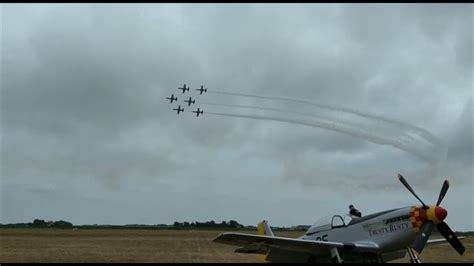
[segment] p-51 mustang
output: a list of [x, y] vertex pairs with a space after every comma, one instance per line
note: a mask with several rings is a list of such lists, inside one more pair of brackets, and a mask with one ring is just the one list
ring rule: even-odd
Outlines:
[[185, 93], [185, 91], [189, 91], [189, 87], [188, 86], [187, 88], [185, 83], [182, 88], [179, 88], [177, 89], [182, 90], [182, 93]]
[[181, 109], [180, 104], [177, 109], [172, 109], [178, 112], [176, 113], [179, 114], [180, 112], [184, 112], [184, 108], [182, 108]]
[[170, 100], [170, 103], [173, 103], [173, 101], [177, 101], [179, 99], [173, 95], [175, 94], [172, 94], [171, 97], [167, 97], [165, 98]]
[[[335, 215], [327, 221], [318, 222], [309, 228], [305, 234], [297, 238], [293, 238], [274, 236], [266, 220], [258, 224], [258, 235], [227, 232], [219, 235], [213, 240], [219, 243], [240, 246], [235, 252], [240, 253], [248, 253], [259, 254], [260, 261], [283, 262], [384, 262], [402, 258], [408, 253], [412, 263], [421, 263], [414, 250], [421, 253], [425, 245], [441, 243], [448, 241], [457, 252], [462, 255], [465, 250], [463, 245], [445, 222], [443, 222], [447, 215], [447, 211], [439, 206], [449, 187], [449, 182], [445, 180], [439, 195], [436, 205], [425, 205], [402, 176], [398, 175], [399, 179], [406, 188], [421, 202], [422, 206], [411, 206], [388, 210], [353, 219], [346, 224], [343, 217]], [[445, 239], [428, 240], [434, 226], [443, 235]]]

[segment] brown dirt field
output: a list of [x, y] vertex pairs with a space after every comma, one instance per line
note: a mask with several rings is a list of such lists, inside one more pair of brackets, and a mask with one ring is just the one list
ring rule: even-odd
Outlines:
[[[222, 231], [204, 230], [81, 230], [59, 229], [0, 229], [0, 262], [77, 262], [211, 262], [258, 262], [256, 255], [248, 254], [237, 254], [232, 251], [237, 247], [211, 242]], [[426, 247], [421, 256], [422, 262], [474, 262], [474, 236], [462, 240], [466, 249], [465, 255], [460, 256], [447, 244], [443, 244]], [[275, 232], [276, 235], [293, 237], [300, 236], [302, 232], [288, 231], [284, 232]], [[407, 258], [395, 262], [409, 262]], [[256, 233], [248, 231], [247, 233]]]

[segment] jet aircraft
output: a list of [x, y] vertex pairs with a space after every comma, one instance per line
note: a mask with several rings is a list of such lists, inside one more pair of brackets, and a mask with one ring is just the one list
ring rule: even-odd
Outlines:
[[189, 87], [188, 86], [187, 88], [185, 83], [182, 88], [179, 88], [177, 89], [182, 90], [182, 93], [185, 93], [185, 91], [189, 91]]
[[195, 103], [195, 100], [192, 100], [192, 98], [190, 96], [188, 100], [185, 100], [183, 101], [188, 103], [188, 106], [190, 106], [190, 105]]
[[177, 101], [179, 99], [173, 95], [175, 94], [172, 94], [171, 97], [167, 97], [165, 98], [170, 100], [170, 103], [173, 103], [173, 101]]
[[200, 108], [196, 108], [198, 109], [195, 111], [191, 111], [194, 113], [196, 113], [196, 117], [200, 116], [199, 115], [199, 114], [203, 114], [203, 112], [204, 111], [200, 110]]
[[[268, 223], [264, 221], [258, 224], [258, 235], [228, 232], [218, 235], [213, 241], [230, 245], [241, 246], [233, 252], [259, 254], [260, 260], [274, 262], [385, 262], [402, 258], [408, 253], [411, 262], [416, 263], [422, 262], [414, 251], [420, 254], [426, 245], [430, 245], [448, 242], [461, 255], [466, 251], [459, 239], [450, 228], [444, 221], [447, 215], [447, 210], [439, 206], [449, 187], [448, 179], [444, 181], [436, 205], [426, 205], [416, 194], [400, 173], [398, 177], [401, 183], [419, 200], [422, 205], [405, 207], [383, 211], [358, 218], [343, 217], [339, 215], [330, 216], [317, 222], [307, 230], [305, 234], [297, 238], [274, 236]], [[434, 226], [445, 239], [428, 239]], [[345, 218], [349, 218], [348, 224]]]
[[182, 108], [181, 109], [180, 104], [177, 109], [172, 109], [177, 111], [177, 114], [181, 113], [179, 112], [184, 112], [184, 108]]
[[205, 89], [204, 90], [203, 86], [202, 84], [200, 89], [196, 89], [198, 92], [199, 90], [201, 95], [204, 93], [202, 92], [207, 92], [207, 88]]

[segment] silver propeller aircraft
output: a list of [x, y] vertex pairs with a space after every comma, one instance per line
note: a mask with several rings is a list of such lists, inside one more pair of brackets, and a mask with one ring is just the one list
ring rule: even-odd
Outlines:
[[[258, 254], [261, 261], [280, 262], [385, 262], [402, 258], [408, 253], [412, 263], [421, 263], [414, 250], [420, 254], [426, 245], [443, 243], [447, 240], [457, 252], [462, 255], [466, 249], [454, 233], [444, 221], [447, 215], [447, 211], [439, 206], [449, 187], [449, 183], [445, 179], [436, 204], [427, 206], [416, 194], [400, 173], [398, 177], [402, 184], [421, 202], [422, 206], [411, 206], [383, 211], [358, 218], [353, 218], [346, 224], [346, 219], [339, 215], [330, 216], [317, 222], [307, 230], [305, 234], [297, 238], [293, 238], [274, 236], [270, 227], [266, 221], [259, 223], [257, 229], [258, 235], [228, 232], [218, 235], [213, 241], [220, 243], [239, 246], [234, 252]], [[428, 240], [434, 226], [446, 239], [438, 239]]]

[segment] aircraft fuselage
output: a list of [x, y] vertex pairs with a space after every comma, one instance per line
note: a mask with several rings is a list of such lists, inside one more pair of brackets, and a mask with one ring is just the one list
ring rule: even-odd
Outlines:
[[419, 229], [412, 221], [415, 217], [415, 212], [418, 207], [412, 206], [376, 213], [360, 218], [353, 218], [347, 225], [343, 225], [343, 221], [340, 216], [334, 216], [331, 224], [310, 228], [305, 234], [299, 238], [304, 239], [326, 241], [359, 243], [370, 242], [376, 243], [380, 249], [380, 253], [395, 251], [410, 245], [414, 240]]

